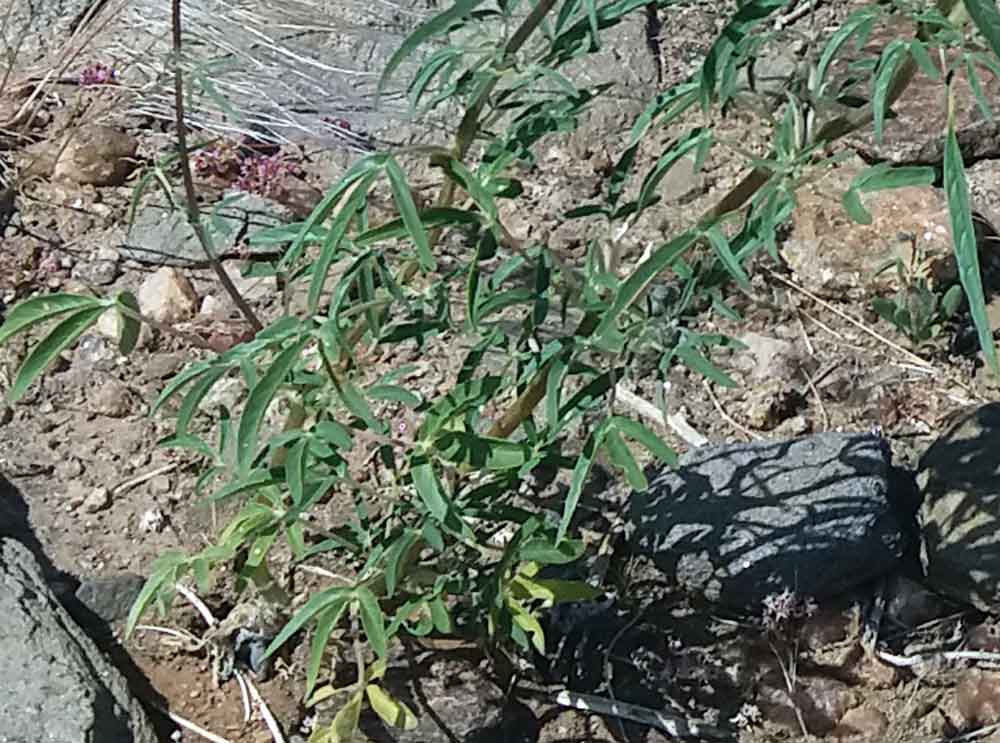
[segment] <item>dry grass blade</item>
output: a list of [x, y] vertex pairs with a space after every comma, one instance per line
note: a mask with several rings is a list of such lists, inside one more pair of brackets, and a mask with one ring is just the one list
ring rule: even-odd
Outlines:
[[[182, 64], [187, 84], [195, 89], [189, 95], [188, 125], [219, 134], [249, 135], [285, 143], [308, 137], [324, 144], [363, 152], [371, 148], [370, 140], [354, 130], [384, 130], [384, 123], [408, 121], [408, 105], [401, 90], [382, 96], [376, 109], [375, 93], [382, 62], [416, 25], [431, 14], [391, 0], [331, 2], [323, 0], [300, 0], [252, 2], [245, 0], [193, 0], [183, 6], [184, 54]], [[173, 117], [172, 81], [173, 69], [164, 40], [170, 24], [169, 5], [134, 4], [127, 27], [138, 30], [115, 43], [110, 52], [127, 61], [135, 78], [128, 83], [137, 91], [131, 111], [169, 122]]]

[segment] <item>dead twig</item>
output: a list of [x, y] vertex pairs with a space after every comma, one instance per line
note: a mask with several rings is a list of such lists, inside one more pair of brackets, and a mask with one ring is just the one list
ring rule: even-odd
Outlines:
[[823, 430], [827, 432], [830, 428], [830, 418], [823, 402], [822, 397], [813, 379], [805, 369], [800, 367], [800, 371], [806, 381], [807, 385], [815, 398], [821, 415]]
[[111, 492], [111, 496], [116, 496], [153, 478], [177, 469], [180, 465], [175, 462], [158, 468], [126, 481], [113, 488]]
[[702, 383], [716, 410], [722, 418], [734, 428], [745, 436], [750, 440], [763, 440], [763, 437], [747, 428], [734, 419], [724, 408], [712, 389], [710, 384], [707, 379], [703, 379]]
[[709, 440], [690, 425], [683, 416], [677, 413], [666, 415], [655, 405], [651, 403], [627, 389], [620, 381], [615, 388], [615, 399], [638, 415], [663, 428], [668, 427], [672, 430], [692, 448], [697, 448], [706, 444]]
[[803, 295], [857, 328], [866, 334], [887, 346], [906, 358], [913, 364], [934, 370], [934, 366], [922, 358], [884, 336], [850, 315], [844, 312], [803, 287], [773, 271], [765, 268], [764, 270], [767, 275], [783, 284], [787, 287]]
[[659, 729], [674, 737], [695, 738], [710, 738], [718, 740], [734, 740], [733, 736], [723, 729], [673, 715], [669, 715], [652, 709], [622, 702], [613, 702], [602, 697], [563, 690], [556, 695], [556, 702], [560, 705], [596, 714], [625, 719]]

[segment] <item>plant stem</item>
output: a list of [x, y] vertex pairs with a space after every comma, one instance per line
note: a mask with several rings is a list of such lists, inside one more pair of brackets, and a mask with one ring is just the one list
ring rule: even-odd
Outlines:
[[172, 0], [172, 38], [174, 61], [174, 102], [177, 145], [185, 193], [186, 207], [188, 219], [203, 249], [210, 264], [224, 288], [255, 332], [260, 332], [264, 325], [233, 283], [214, 250], [202, 223], [196, 197], [188, 154], [183, 93], [183, 86], [181, 16], [181, 0]]

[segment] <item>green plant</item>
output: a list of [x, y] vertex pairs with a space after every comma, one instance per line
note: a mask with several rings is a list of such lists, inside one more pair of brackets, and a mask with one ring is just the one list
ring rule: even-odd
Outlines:
[[[555, 603], [592, 595], [591, 586], [551, 578], [545, 567], [577, 561], [586, 547], [574, 534], [574, 515], [592, 465], [600, 452], [638, 489], [647, 485], [630, 441], [670, 464], [674, 453], [643, 425], [610, 412], [607, 402], [617, 382], [637, 373], [661, 374], [680, 363], [720, 384], [733, 383], [710, 359], [727, 338], [697, 330], [697, 316], [706, 309], [737, 318], [726, 297], [732, 286], [750, 292], [747, 263], [762, 251], [777, 255], [776, 234], [795, 206], [795, 188], [812, 173], [838, 161], [823, 154], [837, 137], [873, 123], [877, 131], [932, 45], [964, 45], [962, 5], [944, 0], [936, 8], [914, 11], [920, 30], [844, 76], [832, 75], [832, 64], [852, 41], [860, 46], [876, 22], [904, 11], [885, 3], [861, 7], [828, 39], [814, 44], [804, 70], [777, 103], [741, 75], [765, 44], [779, 40], [763, 23], [786, 6], [785, 0], [750, 0], [733, 13], [696, 76], [657, 95], [638, 117], [598, 199], [565, 215], [594, 222], [586, 263], [572, 266], [544, 245], [517, 241], [503, 224], [501, 203], [522, 197], [519, 168], [533, 163], [545, 138], [577, 129], [581, 116], [610, 86], [581, 87], [565, 73], [570, 63], [599, 49], [606, 32], [634, 12], [648, 12], [646, 0], [459, 1], [418, 28], [388, 63], [386, 80], [418, 49], [429, 49], [408, 89], [417, 114], [448, 104], [463, 110], [451, 146], [429, 146], [366, 155], [342, 176], [307, 220], [256, 237], [286, 250], [271, 269], [286, 286], [306, 289], [305, 312], [281, 315], [245, 343], [191, 365], [166, 385], [152, 413], [179, 399], [175, 433], [162, 443], [201, 455], [206, 464], [198, 485], [211, 502], [236, 501], [242, 506], [211, 546], [194, 554], [161, 555], [128, 620], [129, 631], [150, 606], [169, 607], [178, 581], [190, 573], [203, 588], [221, 566], [238, 565], [240, 580], [286, 601], [268, 566], [273, 552], [284, 544], [297, 562], [330, 555], [351, 568], [348, 580], [313, 593], [270, 646], [272, 652], [309, 624], [313, 627], [306, 683], [312, 702], [335, 692], [324, 680], [325, 651], [334, 631], [347, 620], [357, 631], [357, 680], [335, 721], [314, 731], [312, 741], [348, 740], [365, 699], [389, 722], [409, 725], [413, 715], [380, 685], [389, 648], [400, 636], [461, 632], [481, 638], [493, 658], [545, 648], [541, 611]], [[693, 227], [652, 248], [637, 265], [623, 266], [614, 248], [643, 212], [658, 204], [658, 185], [680, 158], [691, 155], [700, 168], [714, 147], [746, 157], [752, 171]], [[32, 299], [14, 309], [0, 332], [0, 342], [46, 319], [67, 316], [32, 352], [11, 392], [14, 399], [105, 310], [137, 320], [130, 298], [111, 301], [57, 295]], [[378, 376], [358, 349], [423, 343], [472, 337], [453, 384], [430, 396], [408, 386], [405, 366]], [[995, 350], [982, 331], [985, 316], [961, 159], [952, 123], [947, 136], [945, 175], [962, 282], [988, 358], [995, 366]], [[717, 134], [711, 120], [750, 102], [772, 119], [775, 140], [767, 157], [752, 156]], [[571, 470], [569, 494], [555, 515], [517, 495], [519, 483], [542, 463]], [[927, 179], [927, 170], [875, 166], [844, 197], [854, 217], [865, 219], [861, 193]], [[440, 195], [433, 206], [418, 209], [406, 173], [424, 157], [440, 176]], [[241, 378], [248, 392], [240, 409], [202, 410], [212, 387], [229, 376]], [[694, 121], [638, 178], [641, 148], [651, 131]], [[325, 531], [311, 517], [332, 498], [352, 499], [354, 517], [347, 526]], [[348, 457], [362, 439], [376, 442], [375, 484], [358, 484]], [[966, 3], [993, 51], [975, 59], [994, 66], [1000, 45], [988, 2]], [[391, 194], [398, 216], [373, 225], [368, 198], [380, 188]], [[438, 268], [439, 245], [457, 238], [469, 251], [445, 272]], [[676, 294], [657, 295], [656, 281], [669, 272], [680, 284]], [[420, 422], [404, 436], [392, 423], [404, 416]], [[872, 86], [872, 103], [856, 100], [861, 78]], [[191, 181], [183, 135], [178, 159], [184, 179]], [[184, 133], [182, 97], [177, 75], [178, 129]], [[657, 345], [653, 370], [647, 369], [651, 339]], [[656, 10], [670, 12], [673, 2], [659, 0]]]
[[910, 262], [898, 256], [880, 269], [876, 275], [895, 268], [900, 287], [892, 299], [879, 297], [872, 300], [872, 307], [877, 314], [895, 327], [915, 346], [920, 346], [937, 337], [947, 321], [951, 319], [960, 307], [963, 298], [962, 287], [958, 284], [953, 284], [943, 293], [934, 287], [928, 271], [925, 252], [914, 237], [912, 241], [912, 254]]

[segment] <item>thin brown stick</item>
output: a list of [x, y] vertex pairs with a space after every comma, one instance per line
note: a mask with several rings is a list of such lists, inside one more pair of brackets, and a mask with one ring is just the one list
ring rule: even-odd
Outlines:
[[933, 369], [933, 365], [905, 348], [872, 329], [859, 320], [844, 312], [812, 292], [790, 280], [770, 270], [765, 268], [765, 272], [770, 277], [808, 298], [854, 326], [866, 334], [887, 346], [903, 356], [913, 363], [924, 368]]
[[763, 440], [763, 437], [747, 428], [734, 419], [724, 408], [712, 389], [711, 385], [707, 379], [702, 379], [703, 385], [713, 404], [716, 410], [722, 418], [734, 428], [746, 436], [749, 440]]
[[203, 225], [197, 203], [192, 174], [188, 156], [183, 94], [182, 36], [181, 29], [181, 0], [172, 0], [172, 37], [174, 60], [174, 99], [177, 146], [185, 193], [186, 207], [188, 219], [218, 279], [255, 332], [260, 332], [263, 328], [262, 322], [236, 287], [213, 249]]

